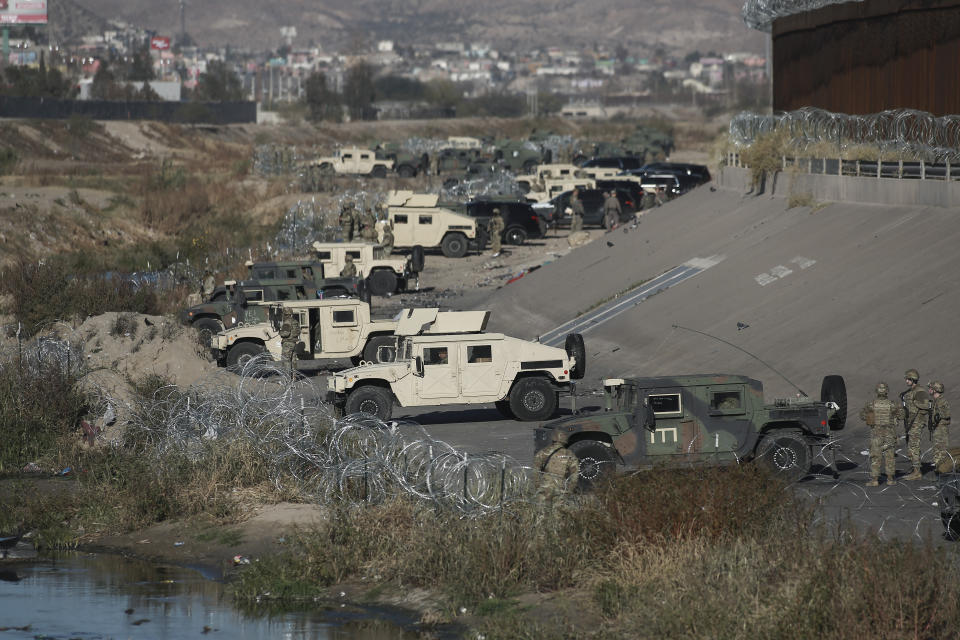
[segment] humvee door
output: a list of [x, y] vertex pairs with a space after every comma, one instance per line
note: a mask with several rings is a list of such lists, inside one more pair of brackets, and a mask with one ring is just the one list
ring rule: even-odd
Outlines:
[[417, 382], [417, 397], [433, 399], [450, 398], [456, 398], [460, 396], [460, 388], [458, 373], [459, 350], [456, 341], [447, 343], [432, 343], [421, 345], [415, 345], [415, 354], [422, 358], [423, 366], [423, 375], [416, 378]]
[[470, 342], [459, 345], [459, 352], [461, 387], [461, 392], [464, 397], [498, 396], [503, 377], [505, 356], [502, 352], [502, 343], [497, 340], [487, 342]]

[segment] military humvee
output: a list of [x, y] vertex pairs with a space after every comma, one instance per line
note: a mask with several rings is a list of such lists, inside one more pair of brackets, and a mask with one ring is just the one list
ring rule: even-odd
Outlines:
[[548, 419], [558, 407], [558, 393], [571, 391], [573, 381], [583, 377], [586, 363], [582, 337], [578, 334], [569, 334], [565, 350], [494, 333], [484, 333], [490, 311], [444, 312], [434, 309], [405, 309], [400, 316], [396, 330], [397, 340], [395, 361], [357, 367], [340, 372], [328, 378], [328, 400], [345, 413], [364, 412], [386, 420], [391, 417], [394, 404], [404, 407], [432, 405], [493, 403], [504, 416], [527, 421]]
[[357, 269], [358, 276], [366, 279], [369, 292], [374, 295], [384, 295], [405, 290], [416, 286], [420, 272], [424, 270], [425, 260], [422, 247], [412, 246], [408, 258], [392, 258], [382, 246], [364, 242], [342, 243], [327, 243], [313, 242], [312, 247], [316, 253], [316, 261], [322, 265], [324, 273], [340, 274], [346, 262], [346, 257], [350, 256]]
[[312, 167], [317, 167], [322, 174], [352, 174], [367, 175], [377, 178], [385, 178], [394, 168], [394, 160], [378, 158], [375, 151], [368, 149], [356, 147], [345, 147], [335, 151], [333, 156], [319, 158], [310, 163]]
[[775, 400], [772, 404], [764, 404], [762, 382], [745, 376], [716, 374], [604, 380], [606, 410], [572, 416], [545, 423], [535, 430], [535, 450], [549, 445], [556, 430], [569, 432], [568, 448], [579, 458], [582, 482], [588, 485], [613, 472], [616, 465], [636, 467], [662, 463], [736, 462], [755, 459], [787, 477], [800, 478], [809, 472], [815, 448], [830, 447], [830, 433], [845, 426], [847, 401], [844, 379], [839, 376], [826, 376], [822, 382], [820, 402], [806, 397]]
[[[212, 337], [210, 343], [211, 352], [219, 365], [235, 369], [241, 368], [253, 357], [268, 351], [274, 360], [280, 361], [282, 349], [279, 318], [284, 308], [289, 308], [300, 317], [301, 332], [297, 369], [302, 370], [317, 369], [324, 365], [324, 360], [350, 358], [355, 364], [365, 361], [377, 362], [379, 356], [389, 353], [396, 340], [393, 333], [398, 323], [390, 320], [371, 320], [369, 303], [354, 299], [329, 299], [280, 302], [267, 305], [268, 318], [263, 322], [222, 331]], [[388, 347], [381, 354], [380, 347]]]
[[[184, 309], [180, 315], [181, 321], [200, 331], [200, 344], [208, 344], [211, 337], [220, 331], [244, 324], [255, 324], [266, 320], [266, 311], [260, 307], [265, 303], [275, 301], [346, 297], [369, 298], [364, 282], [361, 278], [334, 278], [313, 280], [313, 273], [320, 273], [319, 266], [308, 263], [259, 263], [268, 266], [263, 269], [252, 266], [250, 272], [261, 277], [239, 282], [230, 279], [216, 288], [207, 301]], [[289, 273], [290, 266], [295, 266], [296, 276]], [[279, 266], [271, 268], [271, 264]]]
[[445, 256], [458, 258], [466, 255], [471, 245], [478, 245], [478, 227], [475, 219], [443, 207], [438, 206], [439, 195], [433, 194], [415, 194], [411, 191], [391, 191], [388, 195], [388, 203], [389, 215], [392, 222], [396, 248], [421, 246], [427, 248], [439, 248]]

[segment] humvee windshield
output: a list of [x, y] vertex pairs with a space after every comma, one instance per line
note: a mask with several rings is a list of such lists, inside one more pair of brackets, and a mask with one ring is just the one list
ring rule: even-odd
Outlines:
[[382, 246], [378, 246], [373, 248], [373, 259], [383, 259], [387, 258], [384, 248]]
[[638, 403], [638, 391], [635, 386], [622, 384], [607, 388], [608, 398], [608, 405], [610, 410], [628, 412]]
[[406, 338], [400, 343], [398, 352], [396, 360], [399, 361], [409, 359], [411, 358], [412, 350], [412, 342], [411, 338]]

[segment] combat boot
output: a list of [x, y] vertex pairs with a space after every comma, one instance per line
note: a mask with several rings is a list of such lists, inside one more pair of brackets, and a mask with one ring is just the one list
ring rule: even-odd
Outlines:
[[898, 484], [896, 480], [895, 480], [891, 477], [889, 477], [886, 483], [888, 485], [886, 486], [890, 486], [897, 485]]
[[879, 478], [875, 477], [866, 483], [866, 486], [873, 487], [879, 486]]
[[903, 480], [909, 481], [922, 479], [922, 473], [918, 468], [914, 467], [908, 475], [904, 476]]

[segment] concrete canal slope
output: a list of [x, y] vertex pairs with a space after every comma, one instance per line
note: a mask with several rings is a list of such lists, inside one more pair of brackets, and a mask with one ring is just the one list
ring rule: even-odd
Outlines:
[[[658, 375], [703, 372], [743, 373], [763, 380], [769, 398], [797, 393], [780, 376], [748, 355], [715, 339], [673, 327], [679, 325], [712, 334], [762, 358], [811, 395], [818, 395], [822, 375], [833, 373], [845, 376], [853, 409], [866, 401], [878, 379], [886, 380], [896, 392], [903, 388], [902, 374], [908, 366], [920, 369], [922, 380], [941, 379], [950, 398], [959, 398], [957, 319], [960, 308], [960, 212], [950, 208], [827, 203], [821, 208], [788, 208], [784, 197], [746, 196], [737, 190], [705, 187], [644, 215], [640, 225], [624, 233], [619, 229], [485, 296], [464, 299], [465, 306], [492, 309], [491, 329], [529, 338], [558, 338], [566, 323], [591, 310], [602, 309], [603, 315], [575, 324], [585, 337], [588, 354], [586, 387], [598, 387], [600, 378], [612, 375]], [[609, 303], [617, 295], [625, 304]]]

